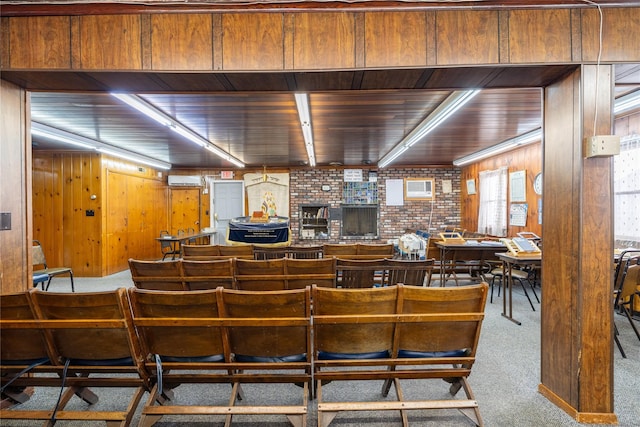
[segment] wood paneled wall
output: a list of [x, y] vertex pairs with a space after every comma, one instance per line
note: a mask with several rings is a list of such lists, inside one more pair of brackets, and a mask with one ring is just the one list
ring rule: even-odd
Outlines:
[[2, 104], [0, 119], [0, 178], [0, 212], [11, 214], [11, 228], [7, 230], [0, 230], [0, 292], [5, 293], [24, 291], [31, 287], [30, 281], [32, 269], [31, 243], [31, 203], [30, 199], [31, 185], [31, 151], [25, 149], [28, 132], [26, 125], [27, 121], [28, 102], [25, 91], [5, 81], [0, 81], [0, 97]]
[[[595, 8], [558, 8], [554, 9], [393, 11], [284, 12], [135, 14], [72, 16], [34, 16], [1, 18], [5, 36], [1, 45], [0, 58], [3, 69], [36, 69], [189, 71], [316, 70], [393, 67], [423, 67], [486, 64], [577, 63], [597, 60], [599, 43], [599, 14]], [[640, 61], [640, 8], [604, 8], [603, 15], [604, 40], [601, 61]]]
[[167, 229], [167, 189], [161, 176], [157, 177], [157, 171], [143, 168], [96, 153], [56, 153], [35, 151], [33, 165], [33, 236], [43, 244], [49, 266], [71, 266], [75, 275], [83, 277], [103, 276], [128, 269], [127, 258], [154, 259], [160, 257], [159, 246], [155, 240], [160, 230]]
[[[526, 171], [526, 197], [528, 206], [526, 227], [513, 226], [508, 222], [507, 236], [514, 236], [521, 231], [531, 231], [542, 237], [542, 226], [539, 222], [538, 215], [541, 214], [539, 207], [542, 196], [535, 193], [533, 189], [533, 182], [536, 175], [542, 171], [542, 148], [540, 143], [534, 143], [481, 161], [462, 168], [461, 177], [461, 227], [469, 231], [477, 231], [480, 193], [479, 178], [479, 172], [487, 170], [493, 170], [507, 166], [510, 173], [522, 170]], [[474, 179], [476, 187], [476, 195], [467, 194], [466, 180]], [[508, 199], [508, 210], [510, 204]]]

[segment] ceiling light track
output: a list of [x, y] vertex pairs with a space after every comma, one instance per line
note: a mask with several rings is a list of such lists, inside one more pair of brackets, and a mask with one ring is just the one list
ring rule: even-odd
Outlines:
[[382, 168], [387, 167], [414, 145], [454, 114], [480, 92], [480, 90], [470, 90], [468, 91], [454, 91], [416, 127], [397, 144], [392, 150], [379, 160], [378, 167]]
[[314, 145], [309, 106], [309, 101], [308, 94], [304, 93], [294, 93], [295, 99], [302, 131], [306, 150], [309, 161], [309, 165], [313, 167], [316, 165]]
[[102, 153], [116, 157], [143, 164], [159, 169], [167, 170], [171, 169], [172, 165], [166, 162], [137, 153], [122, 149], [100, 141], [78, 135], [56, 128], [36, 122], [31, 122], [31, 134], [50, 139], [60, 142], [87, 149], [95, 150]]
[[245, 167], [244, 163], [227, 152], [221, 149], [197, 133], [174, 118], [168, 115], [143, 99], [136, 95], [116, 92], [112, 92], [111, 95], [154, 120], [162, 125], [167, 127], [184, 138], [226, 160], [240, 168]]

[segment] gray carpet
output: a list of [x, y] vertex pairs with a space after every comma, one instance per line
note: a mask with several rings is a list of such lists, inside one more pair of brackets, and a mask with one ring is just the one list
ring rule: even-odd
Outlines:
[[[514, 291], [514, 317], [523, 323], [519, 326], [502, 317], [502, 298], [495, 298], [493, 304], [488, 303], [476, 362], [469, 380], [478, 402], [485, 425], [502, 427], [583, 426], [537, 392], [540, 376], [540, 305], [534, 302], [537, 311], [532, 311], [521, 290], [516, 287]], [[625, 318], [616, 314], [615, 321], [620, 333], [620, 340], [626, 351], [628, 359], [622, 358], [617, 348], [614, 348], [614, 392], [615, 412], [621, 427], [640, 427], [640, 343]], [[300, 395], [298, 387], [287, 385], [244, 385], [247, 401], [253, 403], [264, 402], [297, 403], [295, 399]], [[330, 425], [336, 427], [389, 426], [402, 425], [397, 412], [376, 413], [340, 413]], [[342, 384], [333, 382], [323, 388], [326, 400], [378, 399], [381, 383]], [[175, 389], [177, 401], [204, 404], [214, 402], [225, 404], [231, 387], [224, 385], [209, 386], [182, 386]], [[411, 425], [420, 426], [456, 427], [473, 425], [463, 415], [454, 411], [411, 411], [409, 417]], [[105, 278], [76, 278], [76, 291], [97, 291], [132, 285], [129, 273], [125, 271]], [[417, 396], [447, 397], [448, 384], [440, 380], [402, 382], [407, 400]], [[224, 425], [223, 416], [178, 418], [166, 417], [157, 423], [157, 427], [199, 427]], [[284, 416], [236, 416], [233, 425], [248, 427], [277, 427], [290, 425]], [[102, 397], [92, 410], [112, 409], [116, 400], [120, 401], [120, 409], [128, 396], [121, 390], [94, 390]], [[55, 401], [57, 393], [37, 391], [25, 408], [47, 401]], [[70, 284], [67, 278], [54, 278], [49, 291], [70, 292]], [[0, 426], [35, 426], [41, 423], [0, 420]], [[315, 404], [309, 404], [308, 426], [316, 425]], [[86, 422], [60, 422], [55, 425], [74, 427], [93, 425]], [[75, 398], [68, 408], [81, 407], [87, 404]], [[134, 419], [133, 426], [138, 422], [142, 402]], [[392, 391], [388, 399], [396, 398]]]

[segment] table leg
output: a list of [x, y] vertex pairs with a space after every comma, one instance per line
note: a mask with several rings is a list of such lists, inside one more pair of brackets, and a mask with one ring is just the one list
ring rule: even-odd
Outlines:
[[[502, 316], [505, 317], [518, 325], [521, 325], [521, 322], [513, 318], [512, 299], [512, 281], [512, 269], [513, 265], [509, 262], [503, 261], [503, 311]], [[507, 304], [507, 299], [508, 298], [509, 311], [508, 315], [506, 312]]]

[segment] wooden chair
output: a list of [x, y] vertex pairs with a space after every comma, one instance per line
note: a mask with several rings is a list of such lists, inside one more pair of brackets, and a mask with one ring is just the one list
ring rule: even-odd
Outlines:
[[[474, 363], [489, 285], [483, 284], [452, 288], [435, 288], [398, 285], [384, 288], [352, 290], [336, 290], [313, 287], [312, 296], [314, 307], [314, 381], [317, 388], [318, 414], [318, 426], [327, 427], [339, 411], [372, 411], [389, 410], [400, 411], [404, 427], [408, 425], [408, 411], [422, 409], [458, 409], [478, 426], [483, 425], [478, 406], [467, 380]], [[325, 401], [322, 389], [328, 381], [338, 382], [355, 380], [384, 380], [381, 396], [386, 397], [392, 384], [395, 388], [398, 401], [363, 401], [350, 398], [348, 402]], [[453, 397], [463, 387], [466, 399], [443, 399], [436, 393], [434, 397], [422, 396], [415, 400], [406, 400], [400, 382], [405, 379], [420, 380], [441, 379], [450, 384], [449, 391]]]
[[235, 259], [235, 284], [237, 289], [242, 290], [286, 290], [285, 265], [285, 258], [279, 258], [281, 259], [260, 260]]
[[220, 286], [229, 289], [235, 288], [233, 259], [222, 259], [206, 261], [195, 261], [184, 259], [180, 262], [182, 273], [182, 278], [187, 289], [192, 291], [195, 290], [214, 289]]
[[[238, 395], [240, 383], [284, 383], [289, 385], [289, 389], [303, 391], [299, 404], [271, 407], [268, 412], [274, 414], [286, 414], [293, 425], [301, 427], [306, 426], [308, 399], [312, 376], [311, 307], [310, 288], [292, 290], [280, 291], [250, 292], [223, 290], [222, 294], [225, 320], [233, 320], [228, 330], [229, 346], [239, 373], [234, 380], [233, 396]], [[245, 403], [248, 412], [252, 407]]]
[[220, 256], [227, 256], [236, 258], [241, 259], [254, 259], [254, 245], [241, 245], [231, 246], [219, 245]]
[[[53, 425], [58, 420], [76, 420], [85, 422], [103, 420], [109, 425], [128, 426], [145, 391], [149, 389], [148, 377], [140, 364], [142, 357], [137, 340], [132, 328], [131, 312], [125, 290], [121, 288], [115, 291], [77, 294], [31, 291], [30, 298], [35, 316], [38, 321], [11, 325], [16, 328], [22, 327], [31, 332], [42, 332], [42, 336], [35, 335], [26, 346], [20, 345], [16, 354], [20, 357], [28, 356], [27, 346], [35, 350], [45, 336], [49, 364], [33, 368], [30, 375], [16, 380], [15, 385], [30, 385], [40, 387], [53, 387], [61, 390], [58, 401], [44, 409], [4, 410], [0, 415], [2, 419], [48, 420], [48, 425]], [[66, 409], [75, 394], [90, 404], [97, 402], [97, 395], [88, 390], [102, 387], [132, 389], [129, 401], [122, 410], [109, 409], [93, 411], [80, 408]], [[57, 375], [40, 376], [38, 372], [43, 370]], [[14, 343], [3, 341], [3, 347]], [[39, 356], [36, 350], [31, 356]]]
[[268, 247], [254, 247], [254, 259], [259, 260], [279, 259], [289, 257], [289, 247]]
[[387, 272], [385, 259], [359, 260], [346, 259], [338, 258], [336, 263], [337, 279], [337, 286], [343, 288], [370, 288], [374, 286], [384, 286], [387, 282]]
[[[36, 377], [22, 376], [20, 372], [26, 369], [31, 374], [39, 371], [38, 365], [44, 365], [45, 369], [51, 366], [50, 355], [43, 331], [33, 325], [21, 327], [20, 322], [29, 321], [35, 319], [28, 292], [21, 293], [0, 295], [0, 317], [2, 321], [0, 332], [0, 378], [2, 385], [2, 400], [6, 400], [8, 407], [28, 401], [31, 397], [28, 388], [32, 385], [28, 379]], [[27, 381], [21, 385], [12, 385], [16, 382]], [[4, 413], [0, 413], [0, 419], [4, 418]], [[16, 328], [8, 328], [11, 324]]]
[[215, 259], [216, 257], [220, 257], [220, 253], [219, 246], [215, 245], [195, 245], [190, 244], [186, 245], [182, 245], [182, 258], [186, 260], [204, 260]]
[[357, 248], [356, 244], [323, 244], [322, 249], [324, 258], [332, 257], [343, 258], [349, 258], [357, 255]]
[[334, 258], [316, 259], [299, 259], [289, 258], [285, 260], [286, 284], [286, 289], [301, 289], [314, 284], [323, 287], [336, 287], [336, 261]]
[[135, 286], [141, 289], [168, 290], [187, 290], [183, 281], [180, 260], [170, 261], [148, 261], [129, 259], [129, 265], [133, 282]]
[[[34, 286], [41, 282], [43, 290], [48, 290], [53, 277], [60, 275], [69, 275], [71, 283], [71, 289], [74, 293], [74, 281], [72, 269], [69, 267], [50, 267], [47, 263], [43, 248], [38, 240], [34, 240], [32, 247], [32, 262], [34, 269], [33, 273], [34, 281]], [[43, 267], [40, 269], [35, 267]]]
[[317, 259], [322, 257], [322, 246], [316, 245], [318, 246], [291, 246], [288, 248], [289, 252], [289, 257], [296, 259]]
[[357, 243], [357, 253], [358, 259], [370, 259], [389, 258], [393, 258], [395, 249], [393, 244], [371, 244]]
[[387, 283], [390, 285], [401, 283], [405, 285], [422, 286], [429, 286], [430, 284], [435, 259], [419, 260], [386, 259], [385, 265], [388, 272]]
[[[277, 292], [244, 292], [221, 289], [187, 292], [160, 292], [132, 288], [129, 290], [135, 325], [141, 340], [146, 367], [157, 380], [142, 411], [140, 427], [149, 427], [163, 415], [226, 415], [226, 425], [230, 424], [232, 415], [245, 414], [284, 414], [292, 416], [297, 427], [306, 423], [308, 384], [311, 378], [310, 349], [310, 299], [308, 290]], [[298, 405], [281, 406], [249, 405], [236, 406], [236, 400], [243, 395], [240, 383], [279, 383], [304, 383], [302, 402]], [[224, 404], [179, 404], [166, 390], [178, 393], [180, 384], [187, 388], [190, 384], [217, 384], [230, 384], [230, 396]]]

